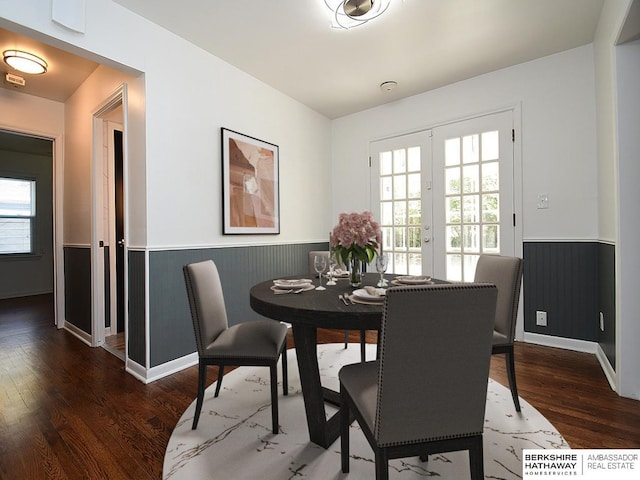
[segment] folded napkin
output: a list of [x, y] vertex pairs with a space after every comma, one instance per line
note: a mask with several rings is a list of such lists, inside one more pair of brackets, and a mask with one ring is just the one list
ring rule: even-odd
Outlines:
[[377, 288], [372, 286], [365, 286], [364, 288], [368, 294], [375, 297], [383, 296], [387, 295], [385, 289], [381, 288]]
[[289, 286], [294, 285], [305, 284], [309, 284], [313, 282], [311, 281], [313, 280], [301, 278], [303, 279], [277, 279], [273, 280], [273, 283], [277, 285]]

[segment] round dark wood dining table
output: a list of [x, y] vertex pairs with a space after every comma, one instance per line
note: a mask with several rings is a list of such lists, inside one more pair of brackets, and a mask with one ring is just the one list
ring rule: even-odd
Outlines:
[[[340, 435], [339, 417], [337, 413], [327, 420], [324, 401], [339, 405], [339, 393], [321, 386], [317, 355], [317, 329], [322, 328], [346, 330], [380, 330], [383, 306], [356, 303], [347, 305], [338, 298], [345, 292], [352, 293], [354, 288], [350, 286], [348, 279], [338, 279], [336, 286], [328, 286], [322, 281], [327, 290], [310, 290], [299, 293], [277, 294], [272, 290], [273, 279], [254, 285], [250, 291], [250, 304], [253, 310], [259, 314], [274, 320], [290, 323], [292, 327], [308, 427], [311, 441], [325, 448], [329, 447]], [[374, 286], [379, 280], [379, 275], [371, 273], [364, 275], [363, 286], [369, 285]], [[317, 276], [313, 281], [316, 286], [318, 282]], [[394, 276], [386, 275], [387, 281]], [[301, 278], [297, 276], [288, 279]]]

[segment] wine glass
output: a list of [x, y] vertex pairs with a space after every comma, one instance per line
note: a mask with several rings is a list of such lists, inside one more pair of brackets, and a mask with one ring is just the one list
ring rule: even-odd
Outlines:
[[388, 255], [385, 253], [381, 253], [376, 257], [375, 264], [377, 272], [380, 274], [380, 280], [377, 285], [377, 287], [382, 287], [387, 286], [387, 282], [384, 279], [384, 273], [386, 272], [388, 265]]
[[337, 260], [334, 253], [332, 252], [329, 257], [328, 262], [329, 260], [329, 281], [325, 284], [328, 286], [335, 285], [337, 284], [334, 279], [334, 272], [337, 265]]
[[316, 255], [314, 258], [314, 270], [318, 273], [319, 277], [319, 286], [315, 290], [325, 290], [325, 287], [322, 286], [322, 273], [325, 269], [327, 265], [327, 258], [322, 255]]

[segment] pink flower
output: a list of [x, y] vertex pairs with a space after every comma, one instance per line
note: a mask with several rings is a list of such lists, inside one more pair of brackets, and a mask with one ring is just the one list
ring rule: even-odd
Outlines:
[[345, 263], [351, 257], [355, 256], [365, 262], [371, 261], [381, 242], [381, 230], [379, 224], [375, 221], [371, 212], [367, 211], [360, 213], [340, 213], [338, 225], [335, 226], [330, 236], [330, 248], [339, 253]]

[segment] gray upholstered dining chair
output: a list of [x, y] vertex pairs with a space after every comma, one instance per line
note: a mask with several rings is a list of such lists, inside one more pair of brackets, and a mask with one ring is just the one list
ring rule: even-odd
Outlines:
[[[328, 271], [329, 267], [328, 259], [330, 255], [330, 251], [309, 251], [308, 255], [309, 273], [315, 276], [319, 274], [315, 271], [314, 262], [316, 256], [323, 256], [327, 258], [327, 266], [325, 271]], [[365, 362], [366, 356], [366, 330], [360, 330], [360, 337], [361, 361]], [[349, 330], [345, 330], [344, 335], [344, 348], [347, 349], [349, 342]]]
[[471, 476], [473, 480], [484, 479], [482, 440], [497, 291], [493, 284], [438, 284], [434, 285], [392, 287], [387, 290], [382, 321], [379, 360], [345, 366], [339, 371], [341, 402], [341, 461], [343, 473], [349, 472], [349, 427], [354, 415], [375, 454], [376, 479], [388, 479], [388, 459], [416, 456], [424, 458], [433, 453], [463, 450], [469, 450]]
[[218, 270], [213, 261], [208, 260], [201, 262], [184, 265], [183, 270], [199, 358], [198, 388], [196, 407], [192, 428], [196, 430], [203, 403], [205, 387], [207, 365], [218, 365], [218, 376], [214, 397], [218, 396], [223, 378], [224, 366], [268, 366], [270, 370], [272, 417], [272, 429], [274, 434], [279, 432], [277, 385], [277, 362], [282, 355], [283, 394], [288, 395], [286, 348], [287, 327], [283, 324], [269, 320], [248, 321], [229, 327], [223, 293]]
[[517, 257], [493, 255], [481, 255], [476, 266], [474, 281], [479, 282], [493, 283], [497, 286], [498, 294], [493, 339], [493, 354], [505, 354], [506, 366], [509, 384], [515, 408], [517, 412], [521, 411], [517, 389], [515, 372], [514, 349], [515, 330], [523, 271], [523, 260]]

